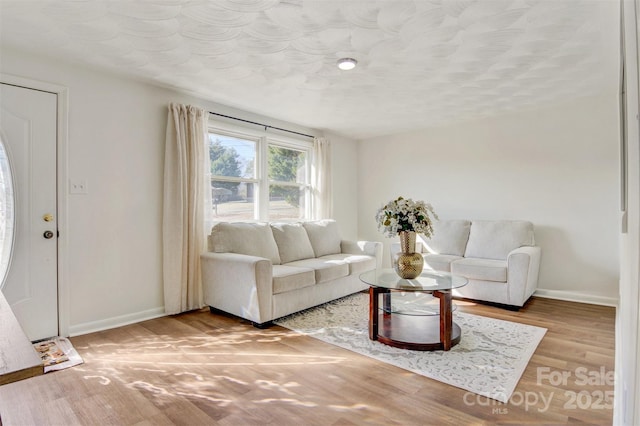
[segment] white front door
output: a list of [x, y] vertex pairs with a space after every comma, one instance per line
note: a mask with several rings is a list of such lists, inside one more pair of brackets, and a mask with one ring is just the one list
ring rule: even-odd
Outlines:
[[0, 219], [6, 232], [0, 232], [0, 237], [13, 238], [13, 241], [0, 241], [1, 246], [9, 248], [2, 253], [7, 269], [0, 270], [0, 288], [11, 306], [25, 333], [32, 341], [58, 335], [57, 243], [56, 145], [57, 137], [57, 94], [4, 84], [0, 84], [0, 137], [10, 168], [10, 178], [2, 179], [6, 186], [12, 181], [12, 188], [5, 188], [0, 195]]

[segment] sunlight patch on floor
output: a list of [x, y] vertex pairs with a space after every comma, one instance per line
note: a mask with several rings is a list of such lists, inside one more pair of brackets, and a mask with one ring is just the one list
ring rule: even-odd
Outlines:
[[108, 378], [104, 376], [90, 375], [86, 376], [84, 376], [84, 379], [99, 379], [98, 382], [100, 384], [105, 386], [110, 384], [111, 382], [112, 381]]
[[284, 403], [288, 405], [292, 405], [305, 407], [310, 408], [319, 406], [318, 404], [313, 402], [307, 401], [300, 401], [295, 399], [289, 398], [267, 398], [260, 400], [253, 400], [254, 403], [262, 404], [279, 403]]
[[344, 362], [347, 358], [336, 356], [326, 356], [298, 354], [292, 355], [256, 353], [212, 352], [156, 352], [147, 354], [141, 353], [109, 354], [92, 357], [92, 361], [96, 361], [108, 363], [129, 364], [133, 365], [137, 364], [163, 366], [266, 366], [289, 365], [313, 365], [336, 364]]

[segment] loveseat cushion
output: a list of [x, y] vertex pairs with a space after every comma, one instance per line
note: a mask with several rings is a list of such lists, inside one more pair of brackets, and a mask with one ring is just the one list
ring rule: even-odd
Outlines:
[[451, 272], [451, 263], [462, 258], [461, 256], [441, 254], [423, 254], [424, 259], [426, 268], [434, 270], [439, 271]]
[[375, 256], [350, 254], [343, 253], [341, 254], [336, 254], [323, 256], [319, 259], [328, 260], [337, 260], [346, 262], [349, 266], [349, 275], [358, 275], [364, 272], [371, 270], [376, 269], [376, 260]]
[[523, 246], [531, 246], [535, 245], [533, 230], [533, 223], [526, 221], [472, 221], [469, 238], [464, 256], [468, 258], [483, 258], [499, 260], [506, 260], [510, 251]]
[[451, 263], [451, 273], [457, 275], [461, 275], [469, 279], [486, 281], [503, 282], [507, 282], [507, 261], [486, 259], [470, 258], [465, 258]]
[[272, 276], [273, 282], [273, 294], [277, 294], [310, 286], [315, 285], [315, 273], [313, 269], [288, 266], [284, 265], [273, 265], [273, 272]]
[[286, 266], [291, 266], [314, 269], [316, 284], [334, 280], [349, 275], [349, 266], [346, 261], [338, 259], [331, 259], [314, 258], [301, 260], [288, 263]]
[[337, 221], [328, 219], [326, 220], [312, 221], [303, 223], [303, 226], [306, 230], [314, 252], [316, 257], [319, 257], [331, 254], [336, 254], [341, 253], [341, 239], [338, 228]]
[[210, 236], [210, 249], [215, 252], [220, 253], [231, 253], [242, 254], [261, 257], [271, 260], [272, 264], [276, 265], [281, 263], [277, 246], [270, 226], [266, 223], [259, 223], [237, 222], [232, 223], [220, 222], [213, 226]]
[[314, 252], [306, 230], [300, 223], [272, 223], [271, 226], [274, 238], [278, 247], [279, 255], [282, 264], [302, 259], [315, 258]]
[[422, 237], [423, 245], [423, 252], [446, 255], [464, 256], [465, 250], [468, 240], [471, 226], [471, 222], [467, 220], [438, 220], [433, 223], [434, 231], [432, 237], [428, 239]]

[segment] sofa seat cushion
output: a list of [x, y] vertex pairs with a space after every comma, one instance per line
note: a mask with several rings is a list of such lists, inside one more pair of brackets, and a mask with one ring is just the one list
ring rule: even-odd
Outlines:
[[313, 249], [306, 230], [300, 223], [272, 223], [271, 226], [274, 238], [278, 248], [280, 260], [282, 264], [288, 263], [293, 261], [315, 257]]
[[507, 282], [507, 261], [475, 258], [465, 258], [451, 263], [451, 273], [457, 275], [461, 275], [469, 279], [486, 281], [503, 282]]
[[233, 223], [221, 222], [213, 225], [210, 236], [210, 250], [217, 253], [224, 253], [226, 252], [261, 257], [271, 260], [272, 264], [276, 265], [281, 263], [277, 246], [270, 225], [266, 223], [234, 222]]
[[331, 254], [337, 254], [341, 253], [341, 239], [338, 228], [337, 222], [334, 220], [327, 219], [316, 221], [304, 222], [303, 225], [306, 230], [314, 252], [316, 257], [320, 257]]
[[294, 266], [296, 267], [313, 269], [315, 273], [315, 280], [316, 284], [334, 280], [349, 275], [349, 265], [346, 261], [339, 259], [331, 259], [313, 258], [311, 259], [300, 260], [292, 262], [286, 264], [286, 266]]
[[464, 259], [460, 256], [440, 254], [423, 254], [424, 259], [426, 268], [438, 271], [451, 272], [451, 263], [457, 260]]
[[349, 254], [345, 253], [335, 254], [331, 255], [323, 256], [319, 259], [334, 260], [341, 260], [346, 262], [349, 266], [349, 275], [358, 275], [362, 273], [376, 268], [376, 259], [374, 256], [364, 255]]
[[277, 294], [310, 286], [315, 285], [315, 273], [313, 269], [281, 265], [273, 265], [273, 271], [272, 275], [273, 279], [273, 294]]

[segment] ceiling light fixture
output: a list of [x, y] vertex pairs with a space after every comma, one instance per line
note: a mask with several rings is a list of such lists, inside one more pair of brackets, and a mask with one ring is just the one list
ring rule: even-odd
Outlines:
[[358, 61], [352, 58], [342, 58], [337, 61], [337, 66], [342, 70], [350, 70], [356, 67], [357, 62]]

